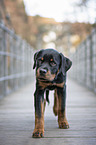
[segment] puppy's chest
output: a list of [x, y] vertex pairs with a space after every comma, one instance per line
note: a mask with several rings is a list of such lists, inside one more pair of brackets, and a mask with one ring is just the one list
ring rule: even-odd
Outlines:
[[54, 83], [56, 82], [53, 83], [49, 82], [45, 82], [39, 81], [39, 85], [43, 88], [42, 89], [48, 88], [53, 90], [54, 89], [57, 87], [63, 88], [65, 83], [64, 82], [60, 83]]

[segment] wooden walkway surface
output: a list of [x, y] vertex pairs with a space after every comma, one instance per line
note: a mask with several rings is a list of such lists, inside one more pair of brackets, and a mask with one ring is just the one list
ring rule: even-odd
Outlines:
[[46, 106], [45, 117], [45, 137], [41, 139], [35, 139], [31, 138], [34, 127], [34, 100], [33, 102], [34, 97], [33, 96], [35, 88], [35, 84], [34, 82], [31, 84], [10, 95], [5, 97], [1, 100], [0, 101], [0, 145], [52, 145], [59, 145], [57, 144], [64, 145], [96, 145], [96, 98], [95, 94], [94, 94], [87, 89], [71, 80], [67, 80], [67, 117], [70, 127], [70, 128], [66, 130], [58, 128], [57, 117], [55, 117], [52, 110], [53, 106], [53, 94], [51, 91], [50, 96], [50, 102], [51, 102], [49, 106], [48, 105]]

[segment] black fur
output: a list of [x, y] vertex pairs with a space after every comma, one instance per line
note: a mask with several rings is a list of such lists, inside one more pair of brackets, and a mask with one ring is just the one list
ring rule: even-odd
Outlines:
[[[34, 95], [35, 97], [35, 110], [39, 117], [41, 116], [41, 111], [40, 102], [44, 100], [44, 92], [46, 92], [46, 99], [49, 104], [49, 99], [48, 94], [49, 96], [49, 90], [52, 90], [57, 89], [57, 92], [59, 96], [62, 96], [62, 103], [61, 108], [62, 106], [62, 111], [64, 111], [66, 99], [66, 73], [70, 68], [72, 64], [72, 62], [61, 53], [57, 52], [56, 50], [50, 49], [44, 49], [46, 50], [41, 50], [35, 53], [34, 58], [34, 64], [33, 69], [37, 68], [36, 69], [36, 75], [37, 73], [38, 68], [40, 73], [41, 73], [40, 76], [36, 76], [36, 90]], [[48, 72], [54, 76], [56, 76], [52, 79], [46, 79], [46, 77], [45, 77], [47, 72]], [[41, 82], [43, 86], [43, 82], [45, 86], [43, 89], [41, 85], [40, 87], [40, 82]], [[64, 85], [59, 87], [59, 84], [62, 84], [64, 81]], [[48, 84], [50, 85], [47, 85]]]

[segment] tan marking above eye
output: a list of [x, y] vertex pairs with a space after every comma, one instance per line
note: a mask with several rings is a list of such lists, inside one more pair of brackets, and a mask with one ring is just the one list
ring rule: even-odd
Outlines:
[[52, 61], [53, 61], [53, 59], [49, 60]]
[[43, 61], [44, 59], [42, 56], [41, 60]]

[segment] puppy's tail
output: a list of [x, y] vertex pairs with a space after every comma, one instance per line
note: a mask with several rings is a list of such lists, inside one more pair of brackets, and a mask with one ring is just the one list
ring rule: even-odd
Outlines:
[[46, 90], [46, 100], [48, 103], [49, 104], [50, 103], [49, 98], [49, 90]]

